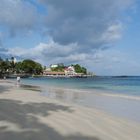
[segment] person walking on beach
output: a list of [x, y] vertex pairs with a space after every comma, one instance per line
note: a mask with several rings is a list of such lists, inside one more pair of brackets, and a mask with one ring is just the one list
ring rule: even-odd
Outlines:
[[21, 83], [20, 82], [20, 77], [18, 75], [17, 80], [17, 84]]

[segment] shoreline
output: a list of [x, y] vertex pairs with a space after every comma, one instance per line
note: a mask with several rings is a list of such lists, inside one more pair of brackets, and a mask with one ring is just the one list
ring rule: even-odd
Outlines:
[[1, 110], [0, 115], [0, 129], [1, 127], [0, 136], [0, 140], [6, 140], [10, 138], [12, 140], [19, 140], [17, 139], [25, 140], [32, 139], [37, 140], [41, 139], [42, 140], [84, 140], [113, 140], [111, 139], [120, 140], [136, 140], [140, 139], [139, 133], [140, 131], [140, 123], [139, 123], [118, 117], [113, 116], [106, 112], [95, 108], [90, 108], [73, 104], [70, 104], [66, 102], [60, 102], [59, 100], [53, 99], [40, 95], [40, 92], [25, 89], [15, 86], [15, 84], [8, 85], [5, 82], [5, 86], [10, 86], [8, 91], [3, 91], [0, 95], [0, 106]]
[[90, 108], [95, 108], [106, 112], [114, 116], [120, 117], [126, 119], [127, 119], [135, 121], [140, 122], [140, 97], [117, 94], [108, 93], [96, 90], [92, 91], [75, 89], [69, 89], [53, 87], [47, 87], [43, 93], [40, 94], [51, 99], [56, 99], [60, 101], [72, 104], [74, 104]]
[[[30, 84], [30, 85], [22, 83], [23, 84], [17, 85], [16, 85], [15, 81], [11, 80], [9, 80], [6, 82], [14, 84], [14, 86], [19, 88], [20, 89], [28, 91], [28, 90], [32, 91], [36, 91], [39, 92], [40, 96], [46, 97], [50, 99], [57, 100], [60, 102], [68, 103], [69, 104], [74, 105], [78, 105], [83, 107], [94, 108], [104, 111], [114, 116], [120, 117], [124, 119], [128, 119], [133, 121], [140, 122], [140, 97], [138, 96], [126, 95], [118, 93], [107, 93], [106, 91], [104, 92], [100, 90], [96, 90], [76, 89], [59, 87], [49, 86], [45, 86]], [[5, 82], [7, 81], [3, 80], [1, 81]]]
[[[71, 88], [67, 88], [66, 86], [66, 88], [62, 87], [50, 86], [46, 86], [46, 87], [39, 85], [39, 87], [41, 87], [43, 89], [48, 89], [46, 88], [58, 90], [63, 90], [75, 92], [86, 93], [92, 94], [93, 93], [97, 95], [103, 96], [107, 96], [121, 98], [129, 99], [136, 100], [140, 101], [140, 96], [136, 95], [126, 95], [123, 93], [114, 92], [110, 91], [111, 92], [107, 91], [100, 90], [94, 89], [89, 90], [91, 89], [78, 89], [74, 88], [76, 89]], [[34, 86], [33, 84], [32, 86]]]

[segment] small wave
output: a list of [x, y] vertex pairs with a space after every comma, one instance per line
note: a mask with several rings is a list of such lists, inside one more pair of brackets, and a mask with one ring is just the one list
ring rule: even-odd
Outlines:
[[105, 96], [116, 97], [128, 99], [135, 100], [140, 100], [140, 97], [138, 96], [126, 95], [122, 94], [122, 95], [117, 93], [113, 94], [109, 93], [100, 93]]

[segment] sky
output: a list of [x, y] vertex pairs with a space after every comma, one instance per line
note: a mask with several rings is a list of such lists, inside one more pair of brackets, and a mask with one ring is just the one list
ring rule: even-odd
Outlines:
[[67, 0], [0, 0], [0, 56], [3, 58], [9, 58], [13, 56], [19, 60], [28, 59], [32, 59], [48, 66], [51, 64], [64, 63], [65, 65], [74, 64], [80, 64], [86, 67], [90, 71], [94, 72], [98, 75], [140, 75], [140, 26], [140, 0]]

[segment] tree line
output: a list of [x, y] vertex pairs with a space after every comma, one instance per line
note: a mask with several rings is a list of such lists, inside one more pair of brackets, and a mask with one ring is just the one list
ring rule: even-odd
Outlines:
[[8, 59], [2, 60], [4, 59], [0, 58], [0, 77], [7, 76], [13, 74], [32, 74], [39, 75], [43, 73], [43, 68], [41, 64], [32, 60], [28, 59], [26, 59], [22, 61], [16, 62], [15, 64], [14, 59], [12, 56], [10, 60]]
[[[39, 63], [30, 59], [26, 59], [22, 61], [16, 62], [15, 64], [14, 59], [14, 57], [12, 57], [9, 59], [5, 59], [5, 60], [0, 57], [0, 77], [7, 76], [14, 74], [23, 74], [34, 75], [38, 75], [43, 74], [43, 71], [45, 67], [44, 67]], [[70, 65], [74, 67], [76, 73], [80, 73], [87, 74], [87, 70], [86, 68], [79, 65], [80, 64], [76, 64], [74, 65]], [[66, 67], [63, 63], [59, 63], [61, 64], [58, 64], [58, 67], [51, 69], [53, 71], [64, 71], [65, 66]]]
[[[80, 73], [87, 74], [87, 69], [86, 68], [81, 66], [82, 65], [77, 64], [73, 65], [75, 64], [70, 65], [73, 66], [75, 70], [76, 73]], [[60, 63], [56, 65], [58, 66], [54, 68], [51, 68], [52, 71], [63, 72], [64, 72], [65, 67], [68, 67], [66, 66], [62, 63]]]

